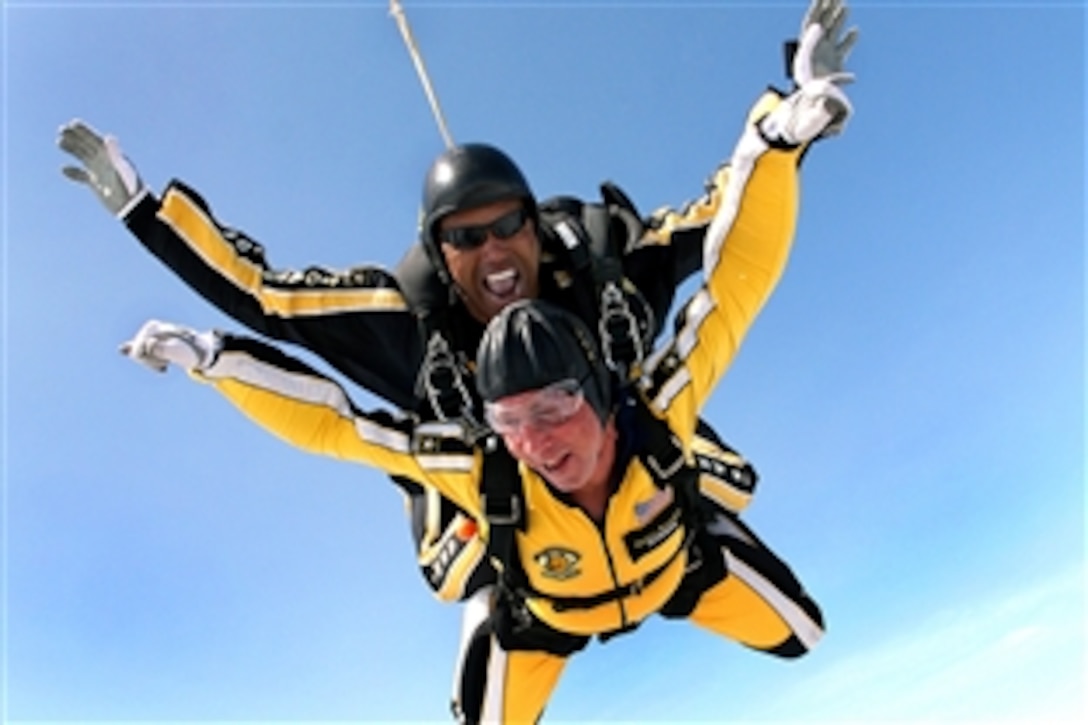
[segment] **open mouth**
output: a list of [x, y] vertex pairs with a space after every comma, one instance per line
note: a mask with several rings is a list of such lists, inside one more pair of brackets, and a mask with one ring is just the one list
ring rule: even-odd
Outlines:
[[486, 275], [483, 281], [483, 286], [487, 292], [496, 297], [504, 299], [515, 295], [518, 291], [519, 276], [515, 269], [509, 268], [504, 270]]
[[571, 457], [569, 453], [563, 455], [549, 463], [545, 463], [543, 466], [543, 472], [549, 474], [553, 474], [560, 471], [564, 467]]

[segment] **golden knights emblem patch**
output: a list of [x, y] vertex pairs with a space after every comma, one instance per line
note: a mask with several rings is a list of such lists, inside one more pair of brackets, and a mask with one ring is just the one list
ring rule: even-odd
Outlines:
[[534, 555], [534, 560], [541, 570], [541, 574], [545, 577], [562, 581], [578, 576], [581, 572], [577, 565], [581, 558], [579, 553], [572, 550], [560, 547], [550, 547]]

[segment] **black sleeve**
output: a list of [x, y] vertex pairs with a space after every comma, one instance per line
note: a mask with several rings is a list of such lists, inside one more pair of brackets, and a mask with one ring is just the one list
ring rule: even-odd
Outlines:
[[401, 408], [415, 407], [414, 382], [422, 355], [416, 322], [391, 274], [377, 266], [362, 266], [340, 271], [315, 266], [300, 270], [273, 270], [267, 264], [262, 246], [242, 232], [219, 223], [200, 195], [177, 180], [170, 184], [160, 201], [148, 193], [124, 219], [127, 227], [151, 253], [177, 274], [184, 282], [221, 311], [257, 333], [303, 346], [359, 385]]

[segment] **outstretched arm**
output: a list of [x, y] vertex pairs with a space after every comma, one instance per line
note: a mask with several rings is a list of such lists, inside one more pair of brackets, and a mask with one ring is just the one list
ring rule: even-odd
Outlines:
[[250, 419], [282, 439], [309, 452], [372, 466], [395, 476], [404, 476], [431, 484], [475, 516], [479, 510], [478, 480], [481, 458], [464, 439], [464, 431], [455, 424], [417, 424], [412, 419], [383, 412], [364, 413], [357, 409], [341, 386], [304, 363], [267, 344], [251, 338], [213, 332], [200, 333], [182, 326], [153, 320], [144, 324], [131, 341], [122, 345], [121, 351], [132, 359], [161, 372], [172, 364], [188, 371], [194, 379], [210, 384]]
[[[668, 415], [676, 431], [689, 441], [697, 413], [733, 360], [748, 329], [773, 290], [784, 269], [792, 243], [797, 213], [797, 166], [805, 149], [815, 140], [842, 129], [853, 110], [840, 85], [853, 77], [842, 72], [809, 80], [784, 99], [770, 92], [756, 104], [730, 161], [729, 172], [714, 184], [715, 193], [709, 194], [699, 212], [709, 218], [703, 251], [705, 283], [679, 314], [676, 337], [647, 361], [643, 387], [655, 408]], [[681, 218], [665, 219], [665, 224], [682, 224]], [[807, 35], [818, 39], [825, 28]]]
[[417, 327], [393, 276], [379, 267], [367, 266], [338, 271], [315, 266], [301, 270], [275, 270], [268, 265], [262, 245], [244, 233], [218, 222], [207, 203], [193, 190], [177, 180], [169, 184], [161, 200], [149, 191], [113, 137], [103, 135], [78, 119], [62, 126], [57, 144], [79, 163], [63, 168], [66, 177], [87, 185], [110, 212], [121, 219], [142, 244], [199, 294], [228, 315], [260, 334], [305, 346], [355, 382], [399, 407], [415, 407], [414, 384], [421, 352]]

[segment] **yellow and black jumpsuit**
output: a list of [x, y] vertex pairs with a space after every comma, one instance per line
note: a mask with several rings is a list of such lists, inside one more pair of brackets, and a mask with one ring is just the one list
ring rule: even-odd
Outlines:
[[[677, 504], [636, 457], [615, 471], [615, 484], [602, 521], [595, 521], [552, 490], [541, 476], [524, 466], [518, 467], [528, 514], [526, 528], [515, 535], [517, 561], [528, 582], [527, 606], [533, 625], [519, 633], [496, 622], [495, 633], [485, 641], [486, 657], [469, 657], [465, 678], [476, 682], [474, 702], [461, 704], [466, 720], [532, 723], [539, 718], [569, 656], [591, 637], [629, 629], [654, 613], [686, 617], [699, 626], [758, 650], [792, 658], [805, 653], [821, 638], [823, 627], [820, 611], [789, 572], [736, 518], [718, 518], [709, 528], [720, 545], [704, 552], [694, 577], [686, 575], [693, 553], [686, 545], [685, 519], [669, 512]], [[695, 213], [705, 215], [704, 283], [682, 309], [674, 337], [647, 360], [637, 391], [654, 413], [662, 417], [689, 452], [694, 444], [698, 413], [733, 360], [743, 338], [785, 268], [794, 233], [797, 201], [796, 169], [803, 149], [771, 148], [750, 123], [735, 153], [730, 175]], [[479, 483], [484, 454], [468, 446], [461, 426], [454, 422], [418, 423], [409, 418], [359, 412], [339, 384], [259, 342], [228, 336], [216, 361], [196, 377], [211, 384], [247, 415], [275, 434], [308, 451], [363, 463], [431, 485], [479, 521], [484, 521]], [[683, 216], [666, 217], [656, 233], [664, 238]], [[596, 599], [601, 603], [569, 608], [557, 602]], [[760, 117], [776, 102], [769, 96], [752, 114]]]
[[[245, 233], [220, 223], [197, 191], [176, 180], [170, 183], [160, 199], [146, 192], [125, 216], [124, 223], [147, 249], [211, 304], [257, 333], [305, 347], [360, 386], [404, 410], [418, 410], [416, 380], [423, 354], [418, 324], [406, 299], [407, 290], [430, 283], [425, 256], [416, 242], [394, 274], [375, 265], [336, 270], [315, 266], [299, 270], [279, 270], [269, 267], [263, 246]], [[424, 578], [440, 600], [458, 600], [493, 578], [488, 566], [479, 566], [481, 549], [475, 522], [434, 489], [401, 476], [396, 481], [405, 494], [419, 561]], [[676, 286], [698, 268], [707, 222], [696, 203], [676, 215], [685, 221], [656, 231], [625, 251], [622, 261], [624, 276], [639, 290], [654, 313], [656, 335], [671, 305]], [[750, 499], [755, 478], [750, 466], [706, 426], [702, 448], [707, 494], [731, 511], [741, 510]], [[565, 258], [546, 244], [542, 262], [541, 296], [577, 312]], [[455, 299], [448, 318], [456, 326], [455, 349], [472, 359], [482, 328]], [[656, 213], [649, 223], [657, 227], [672, 211]], [[552, 230], [542, 230], [542, 236], [559, 245]]]

